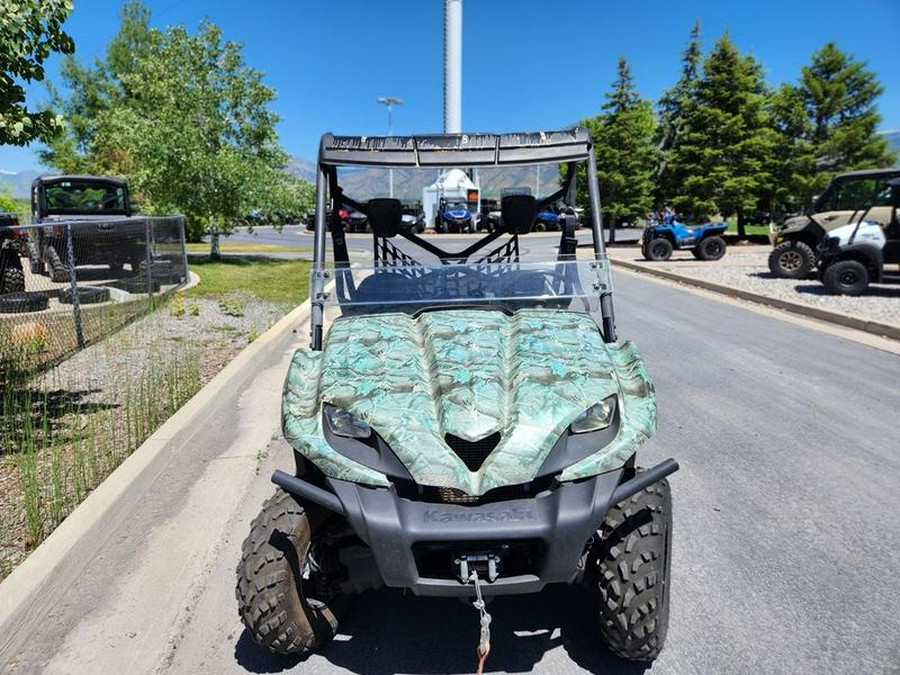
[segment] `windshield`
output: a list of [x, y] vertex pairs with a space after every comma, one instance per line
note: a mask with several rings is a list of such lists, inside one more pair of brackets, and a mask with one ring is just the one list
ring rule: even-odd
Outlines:
[[94, 213], [101, 214], [124, 214], [126, 210], [126, 198], [124, 186], [83, 181], [64, 181], [44, 186], [46, 203], [48, 211], [59, 213], [88, 214]]
[[447, 210], [454, 211], [462, 211], [467, 210], [467, 205], [463, 203], [458, 202], [454, 202], [447, 205]]
[[887, 182], [892, 176], [876, 176], [874, 177], [861, 177], [838, 179], [831, 183], [826, 191], [819, 199], [816, 206], [816, 212], [839, 211], [850, 211], [873, 206], [890, 206], [890, 188]]
[[593, 312], [598, 309], [600, 289], [609, 285], [608, 271], [598, 260], [523, 263], [499, 261], [486, 261], [428, 266], [415, 264], [389, 266], [340, 268], [331, 266], [322, 273], [327, 286], [325, 303], [340, 314], [396, 312], [412, 314], [435, 308], [470, 307], [497, 308], [507, 312], [537, 308]]

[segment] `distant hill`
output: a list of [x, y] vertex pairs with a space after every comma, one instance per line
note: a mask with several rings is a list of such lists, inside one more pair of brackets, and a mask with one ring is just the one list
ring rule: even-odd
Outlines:
[[[478, 181], [481, 187], [483, 197], [498, 198], [501, 187], [527, 186], [534, 191], [538, 182], [541, 196], [547, 195], [560, 188], [557, 166], [547, 165], [539, 167], [539, 173], [536, 167], [518, 167], [482, 169], [478, 171]], [[389, 195], [389, 173], [386, 169], [374, 168], [341, 169], [339, 175], [341, 185], [349, 196], [360, 201]], [[439, 174], [437, 169], [397, 169], [393, 171], [394, 196], [404, 201], [421, 201], [423, 188], [433, 183]], [[311, 182], [315, 181], [315, 165], [301, 158], [293, 157], [288, 167], [292, 173]]]
[[31, 182], [43, 172], [36, 171], [22, 171], [24, 172], [12, 173], [0, 172], [0, 189], [4, 189], [8, 188], [12, 193], [14, 197], [22, 199], [28, 199], [30, 195]]
[[883, 135], [888, 142], [890, 148], [895, 154], [895, 164], [900, 165], [900, 130], [883, 132]]
[[299, 177], [312, 183], [315, 183], [316, 179], [316, 164], [299, 157], [291, 157], [287, 167], [288, 171]]

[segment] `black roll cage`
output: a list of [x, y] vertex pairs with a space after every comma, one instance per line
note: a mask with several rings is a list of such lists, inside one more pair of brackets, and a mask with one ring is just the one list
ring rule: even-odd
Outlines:
[[[341, 207], [348, 206], [368, 215], [368, 206], [345, 195], [338, 182], [338, 166], [364, 166], [388, 168], [473, 168], [565, 163], [568, 169], [563, 187], [547, 197], [537, 200], [537, 210], [564, 198], [570, 205], [574, 205], [576, 165], [580, 162], [586, 163], [594, 258], [602, 266], [609, 266], [604, 240], [599, 190], [594, 151], [588, 130], [582, 126], [564, 130], [498, 134], [440, 134], [397, 137], [336, 136], [328, 132], [321, 137], [317, 168], [314, 253], [311, 293], [311, 349], [322, 349], [326, 285], [332, 280], [325, 266], [326, 204], [330, 196], [332, 247], [336, 268], [350, 266], [345, 235], [339, 213]], [[397, 234], [437, 257], [443, 263], [460, 263], [506, 233], [499, 228], [460, 251], [448, 251], [402, 228]], [[616, 335], [611, 286], [600, 289], [601, 331], [606, 342], [615, 342]], [[373, 234], [375, 263], [381, 260], [404, 261], [405, 255], [383, 237]], [[575, 259], [574, 227], [562, 227], [559, 252], [559, 260]], [[485, 255], [488, 260], [506, 246], [518, 258], [518, 234], [513, 234], [509, 243]]]

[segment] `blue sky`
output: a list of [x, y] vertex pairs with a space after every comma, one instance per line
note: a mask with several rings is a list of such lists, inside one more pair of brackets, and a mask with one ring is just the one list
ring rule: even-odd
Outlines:
[[[629, 60], [640, 94], [654, 100], [679, 77], [679, 60], [695, 18], [701, 20], [704, 51], [727, 29], [740, 50], [754, 54], [763, 64], [771, 84], [795, 80], [813, 52], [830, 39], [876, 72], [885, 91], [879, 102], [883, 129], [900, 129], [900, 0], [848, 0], [731, 2], [704, 0], [700, 2], [632, 0], [626, 2], [522, 0], [464, 0], [463, 75], [463, 130], [503, 131], [562, 127], [597, 112], [613, 79], [619, 55]], [[222, 27], [226, 38], [243, 43], [246, 62], [265, 73], [266, 82], [279, 92], [274, 108], [284, 118], [279, 127], [282, 143], [290, 153], [314, 161], [319, 136], [324, 132], [377, 135], [387, 133], [387, 110], [375, 100], [390, 94], [405, 100], [394, 112], [394, 132], [399, 135], [443, 130], [442, 41], [443, 0], [257, 0], [145, 0], [156, 26], [183, 24], [194, 30], [204, 16]], [[78, 57], [86, 61], [104, 53], [106, 44], [117, 29], [120, 0], [77, 0], [66, 27], [75, 40]], [[32, 149], [0, 147], [0, 170], [16, 171], [40, 167]], [[34, 102], [46, 98], [44, 86], [32, 87]], [[58, 73], [58, 58], [49, 63], [49, 80]]]

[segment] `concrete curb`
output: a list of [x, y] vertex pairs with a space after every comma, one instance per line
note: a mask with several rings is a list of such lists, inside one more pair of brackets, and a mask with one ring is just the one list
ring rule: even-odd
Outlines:
[[165, 452], [178, 431], [189, 426], [206, 415], [209, 407], [215, 404], [217, 394], [245, 376], [248, 370], [254, 368], [258, 357], [285, 335], [307, 320], [311, 307], [308, 299], [289, 313], [269, 330], [251, 343], [217, 375], [168, 420], [137, 449], [80, 504], [0, 585], [0, 634], [7, 633], [7, 622], [18, 613], [47, 582], [54, 572], [79, 541], [95, 527], [126, 493], [131, 485]]
[[619, 266], [635, 272], [696, 287], [702, 289], [779, 309], [793, 313], [895, 340], [900, 340], [900, 327], [865, 320], [809, 306], [764, 296], [727, 286], [693, 278], [662, 270], [652, 269], [647, 266], [622, 260], [610, 259], [613, 266]]

